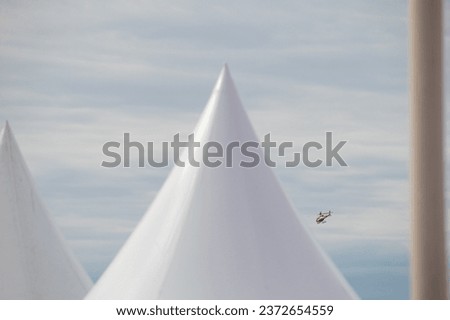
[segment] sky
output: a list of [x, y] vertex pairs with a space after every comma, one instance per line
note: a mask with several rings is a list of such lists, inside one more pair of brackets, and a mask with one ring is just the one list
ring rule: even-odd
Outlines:
[[[154, 198], [171, 168], [103, 168], [102, 145], [108, 141], [121, 141], [124, 131], [140, 142], [154, 141], [156, 145], [171, 140], [177, 132], [186, 137], [193, 129], [207, 101], [222, 65], [227, 61], [245, 107], [261, 140], [267, 132], [277, 141], [291, 141], [298, 147], [309, 141], [325, 142], [325, 132], [332, 131], [335, 139], [348, 141], [340, 153], [349, 166], [276, 168], [275, 172], [301, 218], [362, 299], [407, 299], [409, 295], [409, 212], [408, 165], [409, 147], [407, 7], [406, 1], [211, 1], [3, 1], [0, 6], [0, 121], [9, 121], [44, 201], [74, 251], [94, 281], [99, 277], [132, 231]], [[445, 26], [445, 78], [449, 79], [450, 24]], [[316, 225], [317, 212], [331, 209], [334, 213], [326, 225]], [[447, 136], [448, 130], [450, 87], [445, 84]], [[450, 0], [445, 0], [444, 20], [450, 21]], [[446, 140], [446, 154], [448, 159], [450, 143]]]

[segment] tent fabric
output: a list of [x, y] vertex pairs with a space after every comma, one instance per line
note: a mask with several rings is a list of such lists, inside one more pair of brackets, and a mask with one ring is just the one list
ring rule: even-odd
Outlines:
[[[233, 152], [233, 167], [220, 166], [213, 169], [204, 165], [195, 167], [188, 164], [174, 167], [151, 206], [118, 254], [88, 295], [87, 299], [351, 299], [356, 297], [354, 292], [304, 227], [270, 168], [261, 163], [252, 169], [239, 166], [239, 160], [248, 160], [239, 152]], [[211, 96], [194, 132], [195, 139], [203, 145], [207, 142], [216, 141], [225, 146], [232, 142], [259, 141], [243, 107], [228, 69], [225, 65], [214, 88]], [[201, 148], [196, 148], [195, 159], [201, 159]], [[256, 149], [258, 153], [262, 159], [261, 149]]]
[[1, 257], [0, 268], [0, 299], [82, 299], [92, 286], [92, 282], [84, 270], [74, 257], [66, 245], [62, 236], [39, 198], [30, 174], [8, 123], [7, 122], [0, 134], [0, 253]]

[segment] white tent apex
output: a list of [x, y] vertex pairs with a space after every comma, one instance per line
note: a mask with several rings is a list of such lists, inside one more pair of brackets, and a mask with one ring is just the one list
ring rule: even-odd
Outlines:
[[11, 135], [11, 131], [10, 126], [8, 121], [6, 121], [4, 126], [2, 130], [1, 129], [0, 138], [1, 145], [6, 138], [7, 135], [9, 137]]
[[222, 69], [223, 69], [224, 72], [228, 72], [229, 74], [229, 67], [227, 62], [225, 62]]
[[237, 104], [242, 108], [242, 104], [240, 100], [239, 95], [232, 77], [227, 64], [225, 63], [216, 82], [215, 86], [209, 101], [208, 105], [214, 104], [215, 105], [226, 105], [223, 107], [231, 107]]
[[[205, 143], [209, 141], [230, 142], [237, 139], [244, 141], [257, 141], [250, 122], [241, 101], [237, 90], [227, 64], [225, 63], [221, 70], [205, 109], [194, 131], [196, 138]], [[232, 131], [228, 128], [231, 124], [234, 127]], [[242, 136], [243, 132], [246, 132], [245, 137]], [[215, 130], [210, 130], [213, 125]], [[241, 135], [236, 133], [241, 131]]]
[[224, 91], [227, 89], [232, 89], [236, 90], [234, 84], [234, 82], [231, 76], [227, 63], [225, 63], [221, 71], [218, 79], [216, 83], [215, 89], [220, 91]]
[[91, 280], [65, 243], [62, 235], [41, 200], [36, 190], [33, 180], [9, 125], [7, 121], [1, 132], [0, 143], [0, 253], [2, 260], [0, 267], [0, 299], [82, 299], [92, 285]]
[[[6, 121], [4, 126], [1, 130], [0, 135], [0, 152], [5, 152], [9, 154], [11, 154], [10, 150], [12, 145], [16, 145], [15, 139], [12, 131], [8, 121]], [[3, 150], [7, 150], [8, 151], [3, 151]]]

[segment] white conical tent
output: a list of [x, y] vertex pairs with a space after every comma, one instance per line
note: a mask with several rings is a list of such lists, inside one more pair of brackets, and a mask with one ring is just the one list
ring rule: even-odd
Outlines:
[[7, 122], [0, 134], [0, 278], [0, 299], [82, 299], [91, 287], [92, 282], [80, 265], [74, 258], [66, 246], [63, 239], [51, 219], [37, 194], [31, 177], [8, 123]]
[[[227, 168], [224, 163], [216, 168], [187, 166], [174, 168], [152, 205], [126, 243], [87, 297], [91, 299], [347, 299], [354, 298], [355, 294], [304, 228], [270, 168], [262, 164], [252, 168], [239, 167], [240, 160], [250, 161], [234, 149], [233, 156], [233, 167]], [[206, 142], [217, 141], [224, 147], [234, 140], [239, 142], [258, 141], [247, 115], [243, 108], [228, 70], [225, 65], [216, 84], [211, 97], [194, 133], [195, 139], [203, 146]], [[200, 149], [196, 148], [195, 160], [202, 160]]]

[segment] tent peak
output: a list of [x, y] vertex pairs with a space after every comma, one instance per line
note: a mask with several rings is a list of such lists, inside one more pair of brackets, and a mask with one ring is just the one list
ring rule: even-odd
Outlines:
[[42, 202], [36, 189], [31, 175], [19, 148], [8, 122], [6, 122], [0, 134], [0, 252], [2, 259], [0, 266], [0, 299], [78, 299], [83, 297], [92, 285], [90, 278], [71, 252], [56, 224]]
[[6, 140], [6, 139], [10, 139], [12, 132], [8, 121], [5, 121], [5, 124], [2, 130], [1, 129], [0, 138], [0, 142], [2, 142]]
[[227, 95], [238, 96], [236, 87], [235, 85], [232, 77], [227, 63], [225, 63], [222, 68], [214, 88], [215, 93], [221, 93]]
[[218, 83], [218, 87], [223, 87], [230, 83], [231, 82], [233, 82], [229, 68], [227, 63], [226, 62], [223, 66], [219, 76]]
[[229, 66], [227, 62], [226, 61], [223, 65], [222, 70], [228, 72], [229, 74]]
[[[236, 87], [233, 79], [229, 71], [228, 64], [225, 63], [222, 68], [214, 86], [207, 104], [194, 131], [197, 137], [202, 141], [229, 141], [243, 138], [242, 136], [238, 136], [236, 126], [239, 123], [242, 128], [241, 133], [246, 132], [246, 138], [253, 141], [256, 139], [247, 115], [243, 107]], [[235, 128], [230, 131], [229, 124], [234, 124]], [[214, 131], [209, 129], [213, 127], [217, 128]]]

